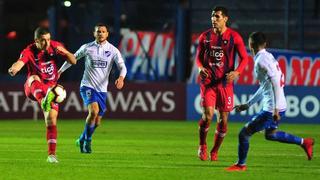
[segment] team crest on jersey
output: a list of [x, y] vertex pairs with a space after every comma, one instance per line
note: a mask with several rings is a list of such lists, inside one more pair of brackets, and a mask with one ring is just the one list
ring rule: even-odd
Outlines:
[[228, 44], [228, 40], [223, 40], [223, 44], [225, 45]]
[[111, 53], [110, 51], [105, 51], [105, 56], [108, 57], [112, 54]]

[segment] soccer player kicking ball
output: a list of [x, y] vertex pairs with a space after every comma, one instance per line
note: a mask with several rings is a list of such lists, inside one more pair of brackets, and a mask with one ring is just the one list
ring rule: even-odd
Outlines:
[[[214, 110], [217, 109], [218, 111], [216, 127], [216, 131], [214, 139], [214, 145], [210, 153], [212, 161], [218, 161], [218, 151], [227, 132], [227, 125], [229, 113], [233, 107], [233, 82], [241, 73], [248, 62], [246, 49], [242, 38], [238, 33], [226, 25], [229, 18], [228, 11], [225, 7], [215, 7], [212, 12], [211, 20], [212, 22], [212, 28], [209, 29], [201, 34], [199, 38], [199, 44], [196, 56], [196, 62], [199, 68], [199, 79], [201, 98], [201, 105], [203, 109], [202, 117], [199, 121], [199, 138], [200, 140], [198, 152], [198, 157], [202, 160], [208, 160], [206, 139], [210, 124], [214, 115]], [[235, 67], [236, 52], [239, 56], [239, 64], [236, 69]]]
[[22, 52], [19, 59], [9, 68], [8, 72], [11, 76], [15, 76], [26, 64], [27, 68], [27, 79], [24, 85], [24, 91], [26, 96], [30, 99], [39, 103], [43, 112], [47, 130], [48, 156], [47, 161], [50, 163], [57, 163], [56, 152], [57, 130], [56, 126], [59, 106], [57, 103], [52, 102], [55, 97], [54, 93], [49, 90], [57, 84], [58, 76], [56, 61], [61, 57], [65, 59], [71, 64], [75, 64], [76, 62], [74, 55], [64, 48], [62, 44], [56, 41], [51, 40], [51, 36], [47, 28], [39, 27], [34, 32], [35, 42], [27, 46]]
[[261, 99], [263, 102], [263, 108], [261, 112], [254, 117], [252, 121], [248, 122], [241, 130], [239, 134], [238, 157], [238, 162], [225, 170], [230, 171], [246, 171], [246, 160], [249, 147], [249, 139], [254, 133], [265, 130], [265, 137], [267, 140], [276, 141], [284, 143], [295, 144], [301, 146], [307, 154], [308, 161], [312, 159], [313, 151], [314, 139], [310, 138], [303, 138], [292, 135], [282, 131], [277, 131], [280, 119], [284, 116], [287, 106], [283, 88], [285, 84], [284, 76], [280, 68], [278, 63], [275, 59], [272, 54], [266, 51], [266, 36], [261, 32], [254, 32], [249, 37], [249, 46], [250, 50], [254, 56], [254, 62], [255, 60], [254, 69], [255, 75], [260, 84], [260, 87], [247, 103], [235, 106], [235, 110], [238, 112], [246, 110], [252, 105]]
[[[96, 40], [83, 45], [76, 51], [75, 55], [77, 60], [83, 57], [85, 58], [85, 68], [83, 76], [80, 87], [80, 93], [82, 97], [84, 103], [88, 109], [88, 114], [85, 125], [84, 130], [80, 137], [76, 142], [78, 146], [79, 145], [81, 153], [91, 153], [92, 151], [91, 146], [92, 136], [95, 130], [100, 124], [102, 117], [106, 110], [107, 89], [109, 81], [109, 77], [112, 67], [113, 63], [115, 63], [120, 71], [120, 74], [118, 78], [115, 83], [117, 89], [121, 89], [124, 85], [124, 79], [126, 75], [127, 71], [124, 61], [118, 49], [111, 44], [107, 40], [108, 34], [108, 30], [106, 25], [102, 24], [97, 24], [94, 28], [93, 34]], [[70, 64], [64, 63], [58, 72], [61, 73], [71, 66]]]

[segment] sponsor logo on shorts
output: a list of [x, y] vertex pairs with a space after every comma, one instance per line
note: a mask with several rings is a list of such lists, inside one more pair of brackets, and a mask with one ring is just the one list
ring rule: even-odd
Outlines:
[[87, 90], [86, 91], [86, 95], [88, 99], [90, 99], [92, 94], [91, 90], [89, 89]]

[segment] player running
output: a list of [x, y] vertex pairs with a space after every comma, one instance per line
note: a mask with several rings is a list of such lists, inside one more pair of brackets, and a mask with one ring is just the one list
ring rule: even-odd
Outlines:
[[[108, 30], [106, 25], [102, 24], [97, 24], [94, 28], [94, 33], [95, 41], [82, 45], [79, 50], [76, 51], [75, 55], [77, 60], [83, 57], [85, 58], [85, 68], [83, 76], [80, 87], [80, 93], [82, 97], [84, 103], [88, 109], [88, 115], [86, 119], [86, 122], [83, 133], [81, 134], [79, 139], [76, 141], [80, 148], [80, 153], [91, 153], [92, 151], [91, 146], [92, 136], [95, 130], [100, 124], [102, 117], [106, 110], [107, 89], [109, 81], [109, 77], [112, 67], [113, 63], [115, 63], [120, 71], [120, 74], [118, 78], [115, 83], [117, 89], [121, 89], [124, 85], [124, 79], [126, 75], [127, 71], [124, 61], [121, 55], [119, 50], [107, 41], [108, 34]], [[59, 71], [61, 73], [71, 66], [71, 65], [65, 62]]]
[[47, 161], [50, 163], [57, 163], [58, 161], [56, 155], [57, 129], [56, 127], [59, 105], [53, 102], [55, 94], [49, 90], [57, 84], [58, 77], [56, 61], [60, 58], [66, 59], [70, 64], [75, 64], [76, 60], [73, 54], [66, 50], [60, 42], [51, 40], [51, 36], [48, 28], [38, 27], [34, 33], [35, 42], [27, 46], [22, 52], [19, 59], [8, 69], [8, 72], [11, 76], [15, 76], [26, 64], [27, 68], [27, 79], [24, 85], [24, 91], [26, 96], [30, 99], [39, 103], [43, 112], [47, 130], [48, 156]]
[[[248, 62], [246, 49], [243, 41], [240, 35], [235, 31], [226, 25], [229, 18], [228, 11], [225, 7], [215, 7], [212, 12], [211, 18], [212, 24], [212, 28], [202, 33], [199, 38], [199, 44], [196, 56], [196, 62], [199, 68], [199, 72], [201, 99], [201, 105], [203, 109], [202, 117], [199, 122], [199, 134], [200, 144], [198, 152], [198, 155], [201, 160], [207, 160], [208, 157], [207, 152], [207, 147], [206, 138], [210, 124], [214, 115], [215, 108], [219, 111], [217, 117], [217, 125], [214, 140], [214, 145], [210, 153], [212, 161], [217, 161], [219, 148], [227, 132], [227, 124], [229, 113], [233, 107], [233, 82], [241, 73]], [[236, 69], [235, 66], [236, 53], [238, 53], [240, 62]]]
[[255, 75], [260, 84], [260, 87], [247, 103], [235, 106], [236, 111], [238, 112], [246, 110], [252, 105], [260, 100], [263, 100], [263, 109], [249, 122], [242, 128], [239, 134], [238, 157], [238, 162], [225, 170], [230, 171], [246, 171], [246, 160], [249, 147], [249, 139], [254, 133], [265, 130], [265, 138], [268, 140], [282, 142], [282, 143], [297, 144], [303, 148], [307, 155], [308, 160], [312, 160], [314, 139], [310, 138], [301, 138], [282, 131], [277, 131], [280, 119], [284, 116], [287, 106], [284, 91], [284, 87], [285, 83], [284, 76], [280, 68], [278, 63], [275, 59], [272, 54], [266, 51], [266, 36], [261, 32], [254, 32], [249, 37], [249, 46], [250, 50], [254, 56], [255, 65], [254, 66]]

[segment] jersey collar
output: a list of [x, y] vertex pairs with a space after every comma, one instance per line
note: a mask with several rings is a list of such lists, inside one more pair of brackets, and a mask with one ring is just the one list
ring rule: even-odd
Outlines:
[[266, 52], [266, 49], [264, 48], [260, 50], [259, 50], [255, 56], [254, 55], [254, 59], [255, 59], [262, 53]]
[[94, 40], [94, 45], [98, 47], [102, 47], [106, 46], [107, 42], [108, 41], [106, 41], [101, 44], [99, 44], [95, 41]]

